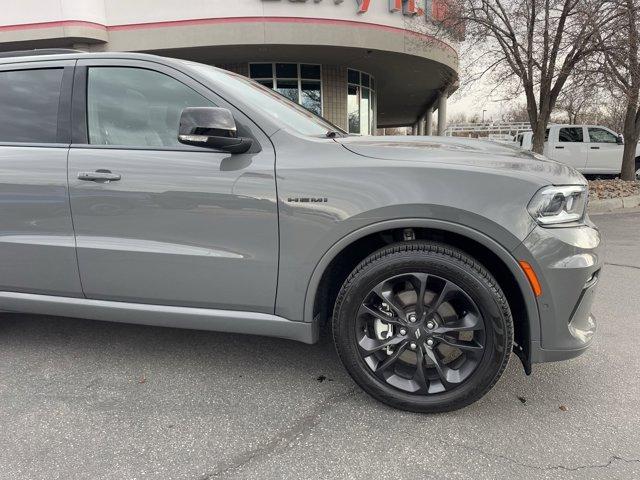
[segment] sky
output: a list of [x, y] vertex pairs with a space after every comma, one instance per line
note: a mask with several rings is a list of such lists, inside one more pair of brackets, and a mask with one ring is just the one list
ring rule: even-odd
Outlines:
[[485, 109], [485, 120], [500, 121], [505, 113], [517, 106], [526, 104], [524, 96], [513, 98], [510, 89], [506, 85], [502, 88], [493, 74], [489, 73], [468, 84], [468, 76], [477, 76], [483, 68], [478, 57], [470, 52], [470, 46], [463, 43], [460, 50], [461, 62], [459, 69], [460, 87], [449, 99], [448, 112], [449, 119], [463, 112], [469, 119], [476, 115], [481, 119]]
[[469, 119], [477, 114], [479, 118], [482, 118], [483, 110], [486, 110], [485, 114], [485, 120], [500, 121], [504, 112], [509, 110], [518, 103], [519, 99], [505, 98], [505, 92], [496, 91], [494, 95], [490, 96], [488, 91], [490, 86], [485, 81], [480, 81], [468, 88], [461, 88], [450, 97], [447, 112], [449, 117], [451, 118], [463, 112]]

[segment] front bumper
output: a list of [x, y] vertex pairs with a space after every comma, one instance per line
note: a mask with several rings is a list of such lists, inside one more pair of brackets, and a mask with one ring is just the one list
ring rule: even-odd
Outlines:
[[590, 345], [596, 330], [596, 321], [591, 311], [603, 261], [601, 251], [601, 237], [594, 225], [589, 222], [586, 226], [570, 228], [547, 228], [537, 227], [514, 252], [516, 258], [527, 261], [533, 266], [542, 286], [542, 294], [537, 300], [539, 315], [539, 330], [533, 327], [530, 348], [530, 363], [538, 363], [565, 360], [582, 354]]

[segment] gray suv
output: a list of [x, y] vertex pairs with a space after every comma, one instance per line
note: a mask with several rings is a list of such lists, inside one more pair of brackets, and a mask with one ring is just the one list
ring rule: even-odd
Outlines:
[[0, 310], [271, 336], [315, 343], [322, 325], [330, 326], [339, 356], [353, 379], [370, 395], [394, 407], [419, 412], [440, 412], [459, 408], [478, 400], [498, 381], [513, 350], [529, 374], [533, 363], [575, 358], [589, 346], [596, 328], [590, 310], [602, 264], [599, 234], [586, 215], [587, 191], [585, 179], [571, 167], [505, 146], [455, 138], [351, 136], [271, 90], [241, 76], [201, 64], [141, 54], [97, 54], [44, 52], [0, 57]]

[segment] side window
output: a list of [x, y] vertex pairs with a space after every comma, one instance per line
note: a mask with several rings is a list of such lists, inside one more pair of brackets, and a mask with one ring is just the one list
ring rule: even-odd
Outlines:
[[571, 142], [573, 143], [578, 142], [583, 142], [584, 140], [583, 131], [582, 127], [574, 127], [570, 128], [561, 128], [559, 134], [559, 142]]
[[181, 145], [177, 140], [180, 116], [183, 109], [187, 107], [215, 106], [212, 102], [182, 83], [162, 73], [139, 68], [111, 67], [91, 67], [88, 73], [87, 96], [87, 116], [89, 143], [96, 145], [108, 145], [150, 147], [173, 147]]
[[0, 141], [7, 142], [48, 143], [55, 143], [57, 139], [58, 112], [63, 74], [63, 68], [5, 71], [0, 72]]
[[595, 143], [610, 143], [617, 144], [617, 137], [610, 132], [601, 128], [588, 128], [589, 134], [590, 142]]

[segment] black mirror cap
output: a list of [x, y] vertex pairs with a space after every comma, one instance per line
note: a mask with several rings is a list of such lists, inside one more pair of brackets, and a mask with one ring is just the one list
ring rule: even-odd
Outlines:
[[183, 109], [180, 119], [179, 135], [191, 135], [214, 136], [234, 138], [237, 136], [237, 128], [232, 114], [228, 109], [213, 107], [190, 107]]
[[188, 107], [183, 110], [180, 120], [178, 140], [184, 144], [212, 148], [231, 153], [246, 153], [254, 143], [250, 138], [238, 138], [236, 123], [230, 110], [224, 108], [210, 107]]
[[624, 137], [622, 135], [618, 135], [617, 138], [617, 144], [620, 145], [624, 145]]

